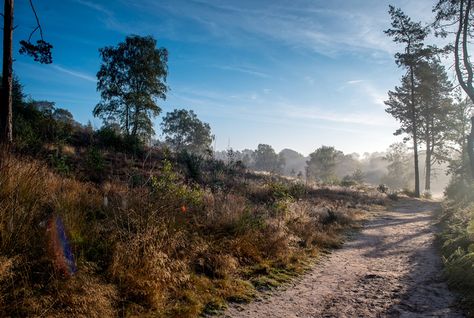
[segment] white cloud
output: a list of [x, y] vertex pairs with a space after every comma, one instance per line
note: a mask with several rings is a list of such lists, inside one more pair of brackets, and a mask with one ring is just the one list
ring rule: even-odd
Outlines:
[[[176, 5], [170, 6], [165, 3], [148, 0], [135, 5], [145, 8], [153, 7], [160, 11], [164, 9], [177, 16], [186, 17], [202, 25], [212, 35], [228, 41], [250, 37], [258, 42], [258, 38], [264, 38], [274, 40], [297, 49], [302, 48], [309, 49], [328, 56], [333, 57], [343, 52], [349, 52], [365, 50], [380, 51], [387, 53], [385, 57], [391, 56], [395, 51], [395, 47], [391, 40], [383, 34], [382, 30], [387, 27], [388, 16], [387, 9], [388, 5], [377, 1], [372, 1], [374, 8], [363, 6], [349, 6], [345, 2], [334, 9], [335, 4], [300, 0], [292, 2], [286, 2], [276, 1], [271, 3], [264, 1], [253, 2], [247, 1], [239, 2], [238, 6], [233, 1], [208, 1], [196, 0], [184, 3], [178, 0]], [[240, 44], [248, 44], [245, 40]], [[323, 24], [317, 21], [325, 21]]]
[[388, 116], [384, 116], [377, 113], [372, 114], [368, 113], [361, 113], [355, 112], [351, 113], [343, 112], [328, 112], [316, 107], [289, 106], [282, 109], [284, 115], [292, 118], [301, 119], [307, 119], [320, 120], [339, 123], [342, 124], [352, 124], [368, 126], [390, 127], [395, 126], [393, 121]]
[[251, 75], [262, 78], [268, 78], [272, 77], [270, 75], [260, 71], [250, 68], [242, 67], [238, 66], [224, 65], [213, 65], [213, 67], [223, 70], [238, 72]]
[[345, 83], [347, 84], [351, 84], [349, 85], [361, 83], [365, 81], [363, 80], [350, 80]]
[[97, 82], [97, 79], [93, 76], [83, 73], [71, 70], [55, 64], [53, 64], [50, 66], [54, 69], [69, 75], [88, 81], [93, 82]]
[[360, 91], [361, 92], [369, 97], [372, 102], [372, 103], [385, 107], [384, 101], [388, 98], [386, 92], [381, 91], [376, 88], [370, 81], [359, 79], [361, 80], [354, 80], [346, 81], [345, 83], [352, 86], [357, 87]]

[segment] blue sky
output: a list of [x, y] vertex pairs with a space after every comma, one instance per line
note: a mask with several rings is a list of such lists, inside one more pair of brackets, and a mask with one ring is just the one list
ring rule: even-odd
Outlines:
[[[219, 151], [230, 145], [233, 149], [254, 148], [260, 143], [271, 144], [277, 151], [288, 147], [307, 155], [321, 145], [332, 145], [346, 153], [384, 150], [398, 138], [392, 135], [398, 124], [385, 112], [383, 102], [387, 97], [387, 91], [397, 85], [402, 72], [394, 63], [393, 55], [398, 49], [383, 33], [390, 23], [387, 11], [389, 3], [400, 7], [416, 20], [429, 21], [433, 0], [335, 0], [331, 1], [283, 0], [168, 0], [103, 1], [97, 0], [34, 0], [42, 23], [46, 40], [54, 44], [53, 65], [40, 65], [23, 56], [15, 55], [14, 71], [32, 98], [54, 101], [58, 106], [69, 109], [78, 121], [85, 123], [90, 119], [97, 128], [101, 121], [92, 117], [92, 109], [99, 100], [95, 77], [100, 65], [98, 48], [119, 43], [129, 34], [152, 35], [157, 39], [158, 45], [169, 49], [169, 93], [166, 101], [159, 101], [163, 114], [176, 108], [193, 109], [202, 120], [209, 122], [216, 137], [216, 146]], [[16, 0], [15, 43], [26, 37], [36, 24], [27, 0]], [[157, 137], [161, 118], [155, 118]]]

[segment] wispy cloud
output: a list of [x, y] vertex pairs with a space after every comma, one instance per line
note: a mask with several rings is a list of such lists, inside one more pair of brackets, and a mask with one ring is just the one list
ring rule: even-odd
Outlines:
[[341, 124], [351, 124], [369, 126], [389, 127], [394, 126], [394, 122], [389, 119], [389, 117], [376, 113], [371, 114], [354, 112], [352, 113], [342, 112], [327, 112], [320, 108], [314, 107], [289, 106], [283, 109], [283, 113], [287, 116], [292, 118], [301, 119], [319, 120], [333, 122]]
[[[298, 123], [316, 121], [314, 120], [330, 123], [335, 123], [347, 125], [340, 128], [354, 129], [354, 125], [373, 127], [395, 127], [395, 122], [386, 114], [378, 109], [361, 109], [351, 112], [340, 110], [327, 111], [328, 107], [324, 107], [305, 104], [294, 104], [288, 101], [282, 100], [273, 94], [270, 95], [266, 94], [262, 95], [257, 92], [243, 93], [228, 93], [213, 91], [186, 89], [182, 89], [173, 92], [173, 96], [177, 99], [192, 103], [197, 106], [209, 108], [216, 114], [224, 112], [230, 116], [236, 116], [236, 113], [244, 113], [253, 116], [257, 119], [263, 117], [271, 117], [276, 120]], [[226, 108], [221, 106], [226, 104]]]
[[[75, 2], [95, 11], [102, 15], [101, 19], [103, 24], [109, 29], [114, 30], [120, 33], [125, 34], [130, 34], [133, 30], [132, 26], [127, 24], [119, 21], [113, 11], [98, 3], [86, 0], [74, 0]], [[142, 23], [135, 23], [133, 26], [138, 27]]]
[[66, 68], [63, 67], [55, 64], [52, 64], [51, 67], [56, 70], [61, 72], [72, 76], [77, 78], [91, 82], [97, 82], [97, 79], [93, 76]]
[[[238, 6], [232, 1], [212, 1], [194, 0], [183, 5], [183, 0], [176, 0], [177, 5], [170, 6], [162, 2], [148, 0], [139, 5], [143, 7], [155, 7], [161, 11], [165, 10], [175, 15], [193, 20], [208, 30], [209, 33], [226, 41], [251, 35], [255, 39], [262, 38], [275, 41], [299, 49], [309, 49], [331, 57], [345, 52], [368, 50], [387, 52], [386, 57], [391, 56], [395, 51], [395, 47], [389, 38], [384, 35], [382, 30], [387, 27], [387, 9], [384, 4], [375, 6], [379, 13], [362, 6], [361, 10], [354, 6], [329, 4], [322, 6], [320, 2], [303, 1], [287, 2], [277, 1], [270, 3], [264, 1], [258, 2], [242, 1]], [[321, 24], [317, 21], [326, 21]]]
[[[375, 62], [390, 60], [398, 47], [382, 32], [389, 27], [388, 8], [389, 2], [376, 0], [353, 3], [346, 1], [317, 1], [305, 0], [285, 1], [281, 0], [267, 1], [252, 1], [244, 0], [237, 2], [229, 0], [181, 0], [167, 1], [145, 0], [131, 2], [117, 1], [121, 3], [150, 15], [156, 15], [157, 19], [152, 22], [143, 21], [125, 24], [117, 20], [102, 6], [88, 0], [74, 0], [98, 11], [105, 13], [108, 17], [105, 21], [109, 27], [123, 33], [127, 27], [132, 30], [156, 30], [159, 23], [160, 29], [164, 26], [168, 34], [178, 34], [172, 30], [177, 25], [167, 25], [166, 21], [170, 21], [177, 17], [199, 24], [199, 32], [189, 32], [183, 36], [188, 40], [193, 37], [198, 41], [210, 41], [209, 36], [234, 45], [262, 45], [262, 40], [276, 42], [298, 50], [309, 50], [333, 58], [347, 53], [374, 52]], [[428, 0], [413, 1], [393, 0], [392, 3], [400, 6], [410, 14], [422, 11], [422, 15], [415, 15], [415, 19], [431, 20], [432, 1]], [[207, 30], [204, 36], [202, 30]]]
[[113, 15], [112, 11], [111, 11], [105, 7], [95, 2], [88, 1], [84, 0], [74, 0], [75, 2], [87, 7], [88, 7], [96, 11], [104, 14], [109, 16], [113, 16]]
[[212, 65], [212, 67], [223, 70], [232, 71], [247, 74], [258, 77], [263, 78], [270, 78], [272, 77], [268, 74], [254, 69], [243, 67], [238, 66], [222, 65]]
[[[384, 101], [387, 99], [387, 93], [378, 89], [368, 80], [359, 79], [357, 80], [350, 80], [345, 82], [345, 84], [349, 85], [355, 88], [365, 95], [369, 97], [372, 103], [385, 107]], [[348, 86], [342, 86], [341, 89], [345, 89]]]
[[361, 83], [365, 81], [363, 80], [350, 80], [346, 82], [346, 84], [350, 84], [351, 85]]

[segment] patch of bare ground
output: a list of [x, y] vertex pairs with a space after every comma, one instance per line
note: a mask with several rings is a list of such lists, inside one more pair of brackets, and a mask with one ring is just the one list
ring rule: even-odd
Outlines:
[[264, 296], [251, 304], [231, 306], [228, 311], [224, 313], [224, 317], [251, 317], [255, 318], [270, 317], [464, 317], [463, 313], [455, 306], [456, 300], [441, 277], [442, 265], [440, 257], [434, 245], [434, 234], [436, 230], [433, 223], [433, 213], [440, 208], [440, 203], [409, 199], [404, 199], [386, 210], [377, 212], [365, 225], [363, 230], [341, 248], [330, 254], [302, 278], [283, 289], [277, 290], [271, 295]]

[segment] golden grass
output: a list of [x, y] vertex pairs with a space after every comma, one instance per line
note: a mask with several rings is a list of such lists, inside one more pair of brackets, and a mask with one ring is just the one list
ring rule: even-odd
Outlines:
[[[145, 316], [195, 317], [203, 313], [214, 313], [224, 308], [227, 301], [251, 301], [256, 288], [266, 288], [284, 283], [308, 267], [308, 259], [316, 254], [319, 249], [340, 246], [342, 231], [352, 226], [359, 216], [344, 203], [359, 204], [373, 200], [370, 196], [339, 190], [310, 194], [297, 200], [292, 197], [293, 186], [287, 186], [274, 181], [235, 181], [235, 191], [214, 191], [187, 184], [171, 167], [171, 162], [164, 162], [159, 171], [149, 171], [151, 182], [132, 188], [124, 182], [112, 181], [98, 185], [60, 176], [38, 161], [22, 159], [3, 152], [0, 156], [0, 316], [64, 316], [87, 317]], [[60, 216], [64, 221], [79, 269], [76, 275], [67, 280], [56, 273], [46, 246], [45, 221], [51, 213]], [[332, 199], [323, 199], [325, 195], [337, 196], [337, 203]]]

